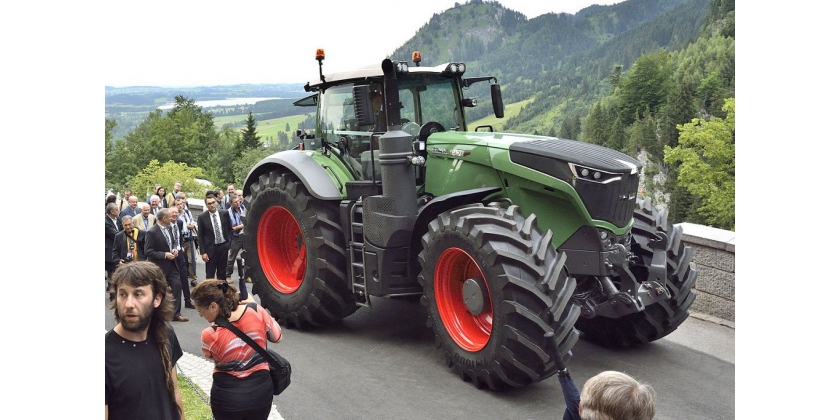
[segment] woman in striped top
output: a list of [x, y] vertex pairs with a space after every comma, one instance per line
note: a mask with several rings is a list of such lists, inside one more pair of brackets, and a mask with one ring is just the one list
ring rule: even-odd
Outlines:
[[203, 330], [201, 336], [203, 354], [215, 362], [211, 392], [211, 409], [216, 420], [240, 419], [245, 420], [257, 419], [264, 420], [269, 416], [273, 399], [273, 389], [268, 363], [250, 346], [226, 328], [216, 325], [215, 321], [218, 316], [223, 316], [257, 343], [265, 348], [268, 341], [279, 342], [282, 338], [281, 328], [266, 309], [255, 303], [240, 302], [238, 290], [223, 280], [207, 279], [198, 284], [192, 291], [192, 300], [200, 316], [212, 324]]

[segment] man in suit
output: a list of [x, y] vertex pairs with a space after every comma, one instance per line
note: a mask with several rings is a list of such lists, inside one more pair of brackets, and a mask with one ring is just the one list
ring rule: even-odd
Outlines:
[[123, 216], [121, 220], [123, 228], [115, 237], [113, 247], [113, 259], [120, 265], [128, 262], [144, 260], [143, 248], [145, 243], [145, 231], [138, 229], [133, 226], [133, 222], [131, 216]]
[[128, 200], [129, 204], [128, 207], [124, 208], [119, 214], [119, 219], [121, 220], [123, 216], [127, 215], [133, 217], [141, 212], [140, 208], [138, 208], [138, 198], [135, 196], [130, 196]]
[[[107, 280], [110, 280], [112, 274], [116, 268], [116, 262], [113, 258], [113, 249], [114, 239], [118, 231], [117, 217], [119, 210], [116, 203], [110, 203], [106, 206], [105, 225], [105, 268], [107, 275]], [[111, 300], [113, 300], [113, 295], [111, 295]], [[109, 290], [107, 286], [105, 290]]]
[[230, 233], [232, 229], [229, 217], [218, 211], [218, 202], [214, 195], [208, 194], [205, 199], [206, 211], [199, 215], [198, 220], [198, 234], [201, 244], [201, 255], [206, 267], [206, 278], [224, 280], [228, 253], [230, 246]]
[[170, 220], [170, 227], [172, 235], [175, 240], [177, 255], [175, 260], [178, 267], [180, 284], [184, 299], [186, 308], [195, 309], [191, 302], [190, 293], [190, 286], [188, 280], [188, 262], [186, 258], [186, 252], [184, 249], [184, 238], [182, 232], [184, 228], [183, 223], [179, 218], [179, 210], [177, 206], [169, 206]]
[[182, 294], [179, 269], [176, 260], [178, 253], [177, 246], [170, 227], [171, 218], [169, 209], [164, 208], [159, 210], [156, 217], [157, 223], [149, 229], [146, 235], [146, 240], [144, 251], [147, 260], [157, 264], [163, 271], [170, 289], [175, 300], [175, 306], [174, 321], [185, 322], [189, 319], [180, 315]]
[[180, 226], [182, 227], [182, 238], [184, 242], [182, 245], [185, 251], [185, 256], [188, 262], [188, 275], [190, 283], [193, 287], [197, 285], [196, 270], [196, 252], [194, 244], [197, 237], [197, 222], [193, 217], [187, 202], [186, 196], [183, 192], [179, 192], [174, 201], [179, 211]]
[[239, 278], [239, 289], [241, 300], [246, 300], [248, 296], [244, 271], [244, 263], [239, 254], [243, 247], [244, 239], [243, 231], [245, 221], [240, 209], [240, 200], [238, 196], [234, 196], [231, 200], [231, 207], [226, 211], [222, 213], [229, 217], [232, 228], [230, 232], [231, 244], [226, 265], [226, 278], [228, 283], [232, 283], [232, 278], [234, 262], [237, 263]]
[[140, 210], [141, 208], [141, 213], [137, 215], [132, 218], [133, 226], [138, 229], [142, 231], [147, 232], [155, 223], [155, 219], [150, 210], [151, 208], [148, 203], [143, 202], [139, 204]]

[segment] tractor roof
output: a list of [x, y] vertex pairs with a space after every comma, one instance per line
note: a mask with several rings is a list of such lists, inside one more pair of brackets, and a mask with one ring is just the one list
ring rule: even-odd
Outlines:
[[[373, 64], [365, 67], [349, 71], [326, 74], [324, 76], [325, 81], [323, 82], [319, 79], [310, 80], [307, 84], [312, 90], [317, 89], [323, 85], [327, 86], [341, 82], [351, 80], [361, 79], [373, 77], [383, 77], [384, 75], [380, 64]], [[449, 64], [448, 62], [434, 67], [413, 67], [409, 65], [408, 70], [409, 73], [427, 73], [442, 74]]]

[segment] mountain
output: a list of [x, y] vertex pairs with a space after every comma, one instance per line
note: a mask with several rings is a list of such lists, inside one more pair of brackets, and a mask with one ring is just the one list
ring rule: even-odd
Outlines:
[[[390, 55], [394, 60], [409, 60], [412, 51], [421, 51], [425, 64], [432, 65], [450, 61], [466, 62], [469, 76], [490, 75], [497, 77], [503, 88], [506, 104], [535, 99], [528, 109], [507, 124], [505, 130], [547, 133], [552, 128], [559, 130], [560, 122], [546, 119], [572, 113], [582, 114], [597, 98], [609, 93], [609, 84], [604, 82], [618, 65], [627, 70], [637, 58], [660, 49], [675, 50], [696, 38], [709, 9], [709, 0], [629, 0], [610, 6], [592, 5], [575, 14], [549, 13], [530, 19], [493, 1], [474, 0], [434, 15], [412, 38]], [[470, 119], [477, 119], [492, 113], [486, 92], [475, 92], [481, 105], [468, 111]]]

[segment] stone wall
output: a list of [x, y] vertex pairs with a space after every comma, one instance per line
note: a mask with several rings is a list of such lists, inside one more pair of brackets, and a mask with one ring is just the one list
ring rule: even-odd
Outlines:
[[683, 227], [683, 234], [682, 239], [686, 246], [691, 246], [693, 250], [693, 259], [698, 275], [694, 289], [697, 297], [690, 312], [705, 314], [735, 323], [735, 232], [689, 223], [682, 223], [677, 225]]

